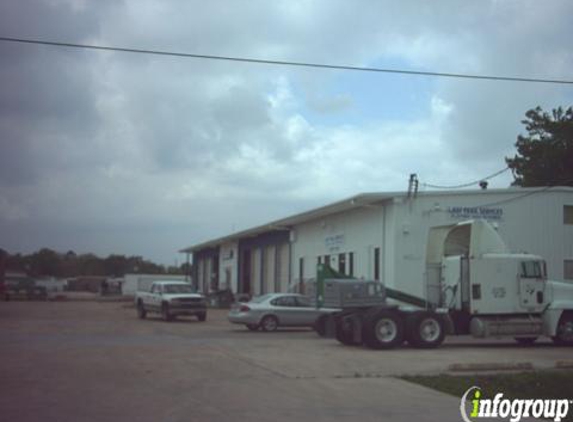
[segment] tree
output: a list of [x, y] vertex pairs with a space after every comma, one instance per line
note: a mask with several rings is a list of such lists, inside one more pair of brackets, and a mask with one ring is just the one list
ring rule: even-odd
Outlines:
[[542, 111], [539, 106], [526, 112], [526, 119], [522, 121], [528, 133], [527, 137], [519, 134], [516, 142], [517, 154], [512, 158], [506, 158], [506, 163], [513, 173], [514, 177], [513, 185], [526, 187], [543, 186], [573, 186], [573, 107], [564, 110], [560, 107], [552, 110], [551, 114]]
[[55, 251], [48, 248], [43, 248], [31, 255], [31, 266], [30, 270], [33, 275], [45, 275], [57, 277], [61, 275], [61, 256]]

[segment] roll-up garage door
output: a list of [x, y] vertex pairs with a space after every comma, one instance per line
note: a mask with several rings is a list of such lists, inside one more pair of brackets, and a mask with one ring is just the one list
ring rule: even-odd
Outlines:
[[253, 249], [251, 255], [251, 271], [252, 291], [255, 296], [261, 295], [261, 249]]
[[285, 243], [278, 246], [279, 250], [277, 267], [278, 266], [278, 279], [277, 292], [287, 292], [288, 287], [289, 267], [290, 263], [289, 248], [289, 243]]
[[273, 245], [264, 247], [263, 276], [263, 291], [260, 293], [270, 293], [275, 291], [276, 265], [276, 247]]

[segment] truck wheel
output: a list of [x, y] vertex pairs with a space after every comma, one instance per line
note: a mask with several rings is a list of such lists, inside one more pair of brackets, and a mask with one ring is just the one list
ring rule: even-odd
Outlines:
[[517, 343], [524, 346], [528, 346], [534, 344], [537, 339], [537, 337], [516, 337], [515, 339]]
[[553, 341], [558, 345], [569, 346], [573, 346], [573, 313], [566, 313], [568, 314], [563, 314], [561, 318], [557, 328], [557, 332], [555, 337], [553, 337]]
[[173, 317], [170, 312], [169, 310], [169, 306], [167, 303], [163, 303], [162, 306], [161, 312], [163, 320], [167, 322], [172, 321]]
[[314, 330], [319, 336], [324, 337], [326, 334], [326, 327], [328, 315], [321, 315], [316, 319], [314, 324], [313, 327]]
[[261, 321], [260, 325], [263, 331], [268, 332], [276, 331], [279, 325], [278, 320], [275, 316], [271, 315], [266, 315]]
[[335, 326], [335, 338], [341, 343], [348, 346], [357, 346], [361, 344], [355, 341], [354, 340], [354, 336], [352, 330], [352, 326], [342, 318], [337, 318]]
[[420, 348], [434, 348], [439, 346], [443, 342], [445, 335], [444, 325], [442, 319], [437, 315], [430, 312], [421, 312], [413, 314], [408, 322], [408, 333], [407, 335], [408, 341], [413, 347]]
[[257, 331], [259, 327], [259, 325], [257, 324], [246, 324], [246, 328], [247, 326], [248, 330], [253, 331]]
[[199, 321], [202, 322], [206, 321], [206, 313], [201, 313], [197, 315]]
[[143, 303], [140, 301], [138, 301], [137, 306], [137, 315], [139, 319], [145, 319], [146, 317], [146, 312], [144, 308]]
[[368, 347], [376, 349], [388, 349], [393, 348], [399, 345], [403, 342], [404, 329], [402, 319], [396, 313], [389, 311], [381, 311], [367, 318], [365, 324], [364, 335], [365, 343]]

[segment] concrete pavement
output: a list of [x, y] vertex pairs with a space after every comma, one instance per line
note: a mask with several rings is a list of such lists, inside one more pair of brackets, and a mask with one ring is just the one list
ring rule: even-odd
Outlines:
[[511, 342], [474, 345], [463, 339], [446, 345], [438, 350], [423, 351], [406, 348], [383, 352], [342, 346], [333, 340], [318, 338], [309, 330], [291, 330], [272, 333], [254, 333], [226, 322], [224, 311], [210, 311], [207, 324], [191, 319], [169, 323], [154, 319], [142, 321], [136, 319], [134, 310], [117, 303], [71, 302], [55, 303], [11, 302], [0, 304], [0, 330], [2, 337], [0, 348], [1, 412], [3, 420], [32, 421], [274, 421], [378, 421], [383, 420], [460, 421], [459, 399], [391, 377], [390, 375], [443, 372], [451, 363], [468, 361], [529, 360], [540, 366], [549, 365], [568, 356], [567, 349], [555, 348], [544, 344], [530, 348], [517, 347]]

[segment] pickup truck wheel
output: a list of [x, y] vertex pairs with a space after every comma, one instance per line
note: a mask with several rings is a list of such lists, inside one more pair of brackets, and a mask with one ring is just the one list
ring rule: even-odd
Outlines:
[[161, 312], [163, 320], [167, 322], [172, 321], [173, 317], [170, 312], [169, 310], [169, 306], [167, 303], [163, 303], [165, 304], [162, 304]]
[[443, 341], [445, 337], [444, 325], [442, 319], [437, 315], [430, 312], [419, 312], [411, 316], [408, 321], [408, 331], [407, 340], [413, 347], [420, 348], [434, 348], [439, 346]]
[[516, 337], [515, 339], [517, 343], [524, 346], [528, 346], [534, 344], [537, 339], [537, 337]]
[[402, 320], [399, 315], [391, 311], [381, 311], [371, 316], [366, 320], [364, 333], [365, 343], [368, 347], [375, 349], [388, 349], [393, 348], [399, 345], [403, 342], [404, 329]]
[[251, 331], [257, 331], [259, 329], [259, 325], [257, 324], [246, 324], [247, 329]]
[[566, 313], [568, 314], [563, 314], [561, 318], [557, 328], [557, 332], [555, 337], [553, 337], [553, 341], [558, 345], [567, 346], [573, 346], [573, 313]]
[[268, 332], [276, 331], [279, 325], [278, 320], [275, 316], [271, 315], [266, 315], [261, 321], [260, 325], [263, 331]]
[[206, 313], [199, 313], [201, 314], [197, 314], [197, 317], [200, 322], [202, 322], [206, 321]]
[[139, 319], [145, 319], [147, 313], [141, 301], [138, 301], [137, 306], [137, 315]]

